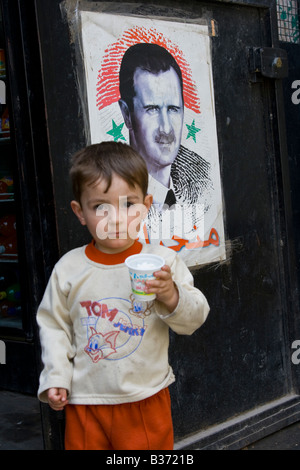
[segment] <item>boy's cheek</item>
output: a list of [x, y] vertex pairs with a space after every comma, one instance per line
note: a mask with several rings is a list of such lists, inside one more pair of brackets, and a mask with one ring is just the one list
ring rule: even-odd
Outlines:
[[107, 219], [103, 219], [98, 222], [96, 228], [96, 234], [98, 239], [103, 240], [107, 238], [108, 236], [108, 223]]
[[138, 237], [140, 230], [141, 222], [140, 218], [134, 218], [130, 220], [128, 220], [128, 234], [131, 239], [135, 239]]
[[135, 203], [137, 204], [134, 204], [128, 208], [128, 217], [130, 220], [137, 219], [141, 221], [142, 220], [146, 217], [148, 211], [147, 207], [143, 204], [139, 203]]

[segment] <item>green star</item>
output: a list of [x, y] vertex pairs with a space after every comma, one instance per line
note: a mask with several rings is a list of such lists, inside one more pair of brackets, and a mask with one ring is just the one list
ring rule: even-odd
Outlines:
[[186, 124], [186, 126], [188, 129], [188, 134], [186, 138], [186, 140], [190, 137], [192, 137], [195, 143], [196, 141], [196, 133], [200, 131], [201, 129], [196, 127], [195, 125], [195, 121], [194, 119], [191, 125]]
[[115, 143], [119, 139], [126, 141], [125, 137], [121, 134], [123, 133], [121, 132], [124, 125], [124, 123], [121, 124], [117, 126], [113, 119], [112, 122], [112, 126], [113, 126], [111, 130], [106, 133], [112, 136], [113, 136]]

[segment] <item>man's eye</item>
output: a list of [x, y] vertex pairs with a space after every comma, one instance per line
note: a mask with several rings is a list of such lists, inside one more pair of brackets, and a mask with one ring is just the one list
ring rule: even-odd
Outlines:
[[158, 112], [159, 111], [159, 107], [157, 106], [149, 106], [146, 108], [146, 112], [149, 114], [154, 114]]
[[173, 113], [177, 113], [180, 112], [180, 108], [175, 106], [170, 106], [169, 105], [168, 110]]

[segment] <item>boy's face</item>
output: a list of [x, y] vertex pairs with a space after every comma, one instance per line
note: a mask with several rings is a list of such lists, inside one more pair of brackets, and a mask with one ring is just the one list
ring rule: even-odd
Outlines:
[[127, 182], [119, 176], [114, 174], [109, 188], [106, 192], [107, 187], [107, 183], [104, 179], [100, 179], [92, 186], [86, 185], [81, 196], [81, 203], [74, 201], [71, 202], [71, 207], [82, 225], [86, 225], [88, 229], [95, 241], [95, 246], [101, 251], [107, 253], [116, 253], [124, 251], [131, 246], [138, 235], [141, 220], [145, 217], [152, 203], [152, 196], [148, 195], [144, 198], [141, 188], [137, 186], [133, 187], [129, 186]]

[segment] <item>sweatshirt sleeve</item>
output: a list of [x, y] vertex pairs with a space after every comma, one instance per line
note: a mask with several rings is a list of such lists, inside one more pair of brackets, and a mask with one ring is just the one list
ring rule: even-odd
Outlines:
[[176, 284], [179, 294], [179, 300], [176, 309], [170, 313], [166, 307], [160, 302], [156, 301], [155, 304], [156, 313], [172, 330], [178, 334], [185, 335], [190, 335], [204, 323], [208, 315], [210, 309], [205, 296], [198, 288], [194, 287], [194, 281], [192, 275], [182, 259], [178, 255], [170, 265], [173, 279]]
[[37, 321], [39, 328], [40, 338], [42, 353], [42, 360], [44, 367], [41, 373], [38, 394], [38, 398], [43, 402], [47, 402], [46, 390], [52, 387], [64, 388], [70, 391], [73, 369], [72, 360], [74, 356], [74, 349], [72, 345], [73, 332], [72, 331], [72, 325], [66, 303], [66, 296], [61, 290], [59, 285], [56, 271], [54, 270], [49, 281], [43, 298], [37, 313]]

